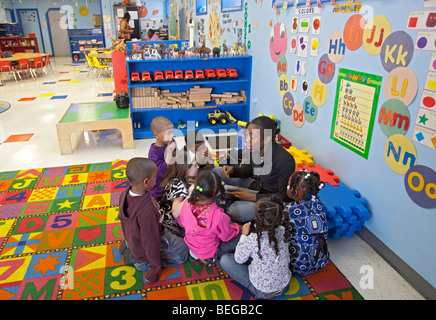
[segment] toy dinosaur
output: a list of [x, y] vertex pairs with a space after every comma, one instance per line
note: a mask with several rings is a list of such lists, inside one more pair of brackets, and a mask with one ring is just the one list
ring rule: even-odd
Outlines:
[[116, 52], [122, 52], [126, 51], [126, 44], [124, 43], [124, 39], [121, 39], [113, 38], [112, 44], [111, 51]]

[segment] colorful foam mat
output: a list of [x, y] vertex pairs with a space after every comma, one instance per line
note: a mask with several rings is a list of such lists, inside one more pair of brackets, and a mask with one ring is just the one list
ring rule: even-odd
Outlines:
[[[188, 260], [182, 264], [163, 268], [158, 283], [144, 283], [143, 273], [124, 263], [118, 249], [124, 237], [117, 217], [119, 195], [129, 184], [125, 174], [126, 161], [118, 160], [109, 162], [49, 168], [0, 172], [0, 300], [75, 300], [82, 299], [189, 300], [227, 299], [238, 300], [254, 299], [253, 295], [217, 267], [206, 267]], [[275, 299], [363, 299], [331, 261], [325, 269], [305, 277], [294, 276], [282, 295]]]

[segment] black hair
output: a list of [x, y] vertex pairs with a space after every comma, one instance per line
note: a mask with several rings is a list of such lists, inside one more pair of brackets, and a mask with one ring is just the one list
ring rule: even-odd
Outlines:
[[126, 166], [126, 175], [128, 179], [132, 185], [136, 185], [143, 182], [146, 178], [150, 178], [155, 170], [157, 169], [155, 163], [149, 158], [136, 157], [129, 160]]
[[289, 216], [288, 212], [284, 209], [281, 198], [274, 194], [273, 196], [262, 198], [257, 201], [255, 212], [255, 231], [257, 235], [258, 249], [258, 255], [260, 259], [262, 259], [261, 250], [261, 241], [262, 233], [264, 230], [268, 232], [269, 244], [273, 245], [277, 256], [278, 254], [278, 244], [275, 233], [275, 229], [280, 226], [285, 227], [285, 241], [290, 240], [290, 229]]
[[168, 183], [170, 181], [175, 178], [179, 179], [187, 186], [189, 185], [187, 179], [186, 174], [186, 170], [194, 163], [189, 161], [189, 155], [187, 149], [183, 148], [181, 151], [174, 150], [172, 154], [173, 160], [167, 167], [167, 171], [163, 178], [163, 180], [160, 186], [165, 187]]
[[[188, 142], [190, 143], [194, 142], [194, 146], [195, 145], [205, 142], [205, 141], [204, 137], [201, 132], [195, 129], [196, 130], [192, 130], [186, 133], [184, 137], [185, 145], [188, 146]], [[189, 147], [192, 147], [190, 144]]]
[[124, 19], [128, 22], [129, 21], [131, 17], [129, 13], [130, 12], [125, 12], [124, 17], [123, 15], [123, 19]]
[[309, 200], [310, 198], [314, 199], [318, 193], [324, 186], [325, 184], [320, 180], [320, 176], [317, 172], [313, 171], [309, 172], [303, 168], [302, 170], [293, 173], [290, 178], [290, 182], [288, 187], [291, 191], [295, 191], [298, 186], [300, 186], [305, 194], [306, 200]]
[[214, 172], [210, 170], [203, 170], [198, 173], [194, 183], [194, 189], [191, 194], [188, 200], [189, 203], [194, 204], [201, 196], [208, 199], [213, 199], [220, 195], [220, 201], [223, 202], [225, 201], [225, 190], [220, 176]]
[[246, 129], [250, 123], [260, 128], [261, 130], [262, 136], [262, 140], [264, 137], [264, 130], [267, 129], [271, 130], [273, 139], [275, 142], [275, 138], [277, 134], [279, 134], [280, 130], [276, 121], [266, 116], [260, 116], [247, 123]]

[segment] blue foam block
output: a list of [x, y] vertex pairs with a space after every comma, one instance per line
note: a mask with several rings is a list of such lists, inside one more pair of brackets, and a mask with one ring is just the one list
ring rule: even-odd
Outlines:
[[360, 193], [356, 190], [350, 190], [344, 183], [339, 183], [337, 187], [334, 187], [328, 184], [318, 193], [318, 197], [324, 205], [327, 214], [327, 218], [329, 225], [329, 237], [335, 239], [342, 236], [351, 237], [355, 231], [360, 231], [363, 226], [364, 222], [370, 218], [370, 214], [368, 208], [368, 201], [361, 197]]

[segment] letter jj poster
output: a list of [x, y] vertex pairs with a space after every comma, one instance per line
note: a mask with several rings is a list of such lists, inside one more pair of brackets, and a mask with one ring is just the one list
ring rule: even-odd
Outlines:
[[331, 132], [331, 139], [367, 159], [368, 157], [373, 127], [374, 122], [376, 115], [378, 100], [382, 81], [382, 77], [376, 75], [340, 68], [338, 76], [337, 88]]

